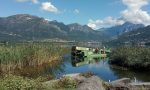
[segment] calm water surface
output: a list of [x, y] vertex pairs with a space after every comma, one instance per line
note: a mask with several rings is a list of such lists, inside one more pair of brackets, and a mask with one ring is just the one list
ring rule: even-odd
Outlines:
[[64, 56], [64, 62], [62, 66], [61, 65], [62, 71], [56, 73], [56, 77], [59, 77], [66, 74], [76, 73], [91, 72], [103, 79], [103, 80], [107, 81], [111, 80], [110, 81], [118, 79], [125, 77], [130, 78], [134, 81], [135, 77], [139, 82], [144, 82], [142, 81], [146, 82], [150, 81], [150, 76], [149, 78], [150, 72], [138, 72], [127, 70], [125, 70], [114, 68], [108, 64], [108, 59], [98, 60], [94, 60], [88, 63], [89, 64], [84, 64], [80, 66], [76, 67], [73, 65], [72, 64], [71, 60], [71, 56], [68, 54]]

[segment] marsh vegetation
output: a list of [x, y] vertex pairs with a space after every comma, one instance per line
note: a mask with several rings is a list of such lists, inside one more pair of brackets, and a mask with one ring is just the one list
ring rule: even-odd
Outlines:
[[66, 48], [62, 48], [62, 47], [51, 44], [44, 44], [40, 43], [42, 44], [27, 43], [29, 44], [25, 43], [27, 44], [19, 44], [5, 45], [1, 45], [0, 48], [0, 72], [3, 73], [12, 73], [16, 70], [21, 69], [28, 67], [32, 67], [32, 68], [43, 65], [44, 64], [48, 64], [48, 63], [52, 65], [57, 65], [55, 64], [61, 62], [61, 60], [63, 53], [64, 53], [68, 50]]
[[110, 63], [113, 64], [121, 66], [130, 68], [135, 69], [144, 70], [142, 69], [146, 70], [150, 70], [150, 48], [138, 47], [120, 47], [118, 48], [113, 50], [111, 54], [111, 58]]

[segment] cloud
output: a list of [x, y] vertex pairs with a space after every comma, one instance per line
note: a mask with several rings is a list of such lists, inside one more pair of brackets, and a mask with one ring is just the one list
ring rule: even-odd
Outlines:
[[112, 26], [117, 25], [121, 25], [125, 22], [122, 20], [117, 19], [110, 17], [105, 18], [104, 20], [100, 20], [99, 18], [99, 20], [95, 20], [95, 21], [91, 19], [89, 21], [88, 26], [94, 29], [97, 29], [104, 26]]
[[93, 19], [89, 20], [88, 26], [94, 29], [96, 29], [102, 27], [108, 26], [119, 25], [123, 24], [125, 22], [130, 22], [136, 24], [144, 24], [145, 26], [150, 25], [150, 16], [147, 11], [142, 10], [142, 7], [148, 5], [150, 0], [122, 0], [122, 3], [126, 6], [128, 7], [124, 10], [119, 13], [121, 13], [120, 16], [121, 18], [106, 17], [104, 20], [99, 20], [99, 19], [94, 21], [92, 20]]
[[26, 2], [30, 0], [28, 0], [15, 0], [18, 2]]
[[117, 5], [121, 5], [122, 1], [120, 0], [115, 0], [112, 2], [108, 3], [108, 5], [112, 6]]
[[32, 2], [36, 4], [40, 2], [37, 0], [31, 0]]
[[53, 21], [51, 19], [47, 18], [44, 19], [47, 21]]
[[79, 14], [81, 12], [77, 9], [75, 9], [74, 12], [75, 14]]
[[41, 8], [43, 10], [49, 12], [57, 13], [58, 11], [58, 9], [52, 4], [50, 3], [52, 2], [44, 2], [40, 5], [42, 5]]
[[149, 1], [150, 0], [123, 0], [123, 4], [127, 6], [127, 9], [121, 12], [121, 14], [125, 21], [131, 22], [135, 24], [143, 24], [147, 26], [148, 25], [150, 25], [150, 16], [147, 11], [142, 10], [141, 8], [146, 5], [148, 5]]
[[31, 2], [35, 4], [38, 4], [40, 2], [37, 0], [15, 0], [18, 2]]

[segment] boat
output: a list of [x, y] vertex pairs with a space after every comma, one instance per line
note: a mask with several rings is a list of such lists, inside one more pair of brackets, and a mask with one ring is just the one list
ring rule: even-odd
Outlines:
[[83, 47], [73, 46], [72, 49], [71, 54], [72, 58], [86, 58], [84, 57], [91, 58], [99, 58], [97, 57], [101, 58], [104, 58], [108, 56], [110, 52], [110, 49], [106, 49], [105, 47], [103, 48], [91, 48]]

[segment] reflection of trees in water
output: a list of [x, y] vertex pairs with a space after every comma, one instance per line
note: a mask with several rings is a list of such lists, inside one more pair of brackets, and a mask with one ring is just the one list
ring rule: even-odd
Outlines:
[[126, 77], [127, 78], [132, 78], [130, 79], [134, 80], [134, 76], [137, 80], [142, 81], [146, 81], [146, 82], [150, 81], [150, 77], [147, 75], [150, 75], [150, 72], [146, 71], [141, 72], [130, 70], [124, 70], [117, 66], [110, 66], [110, 69], [115, 73], [113, 74], [119, 77], [117, 78], [122, 78]]

